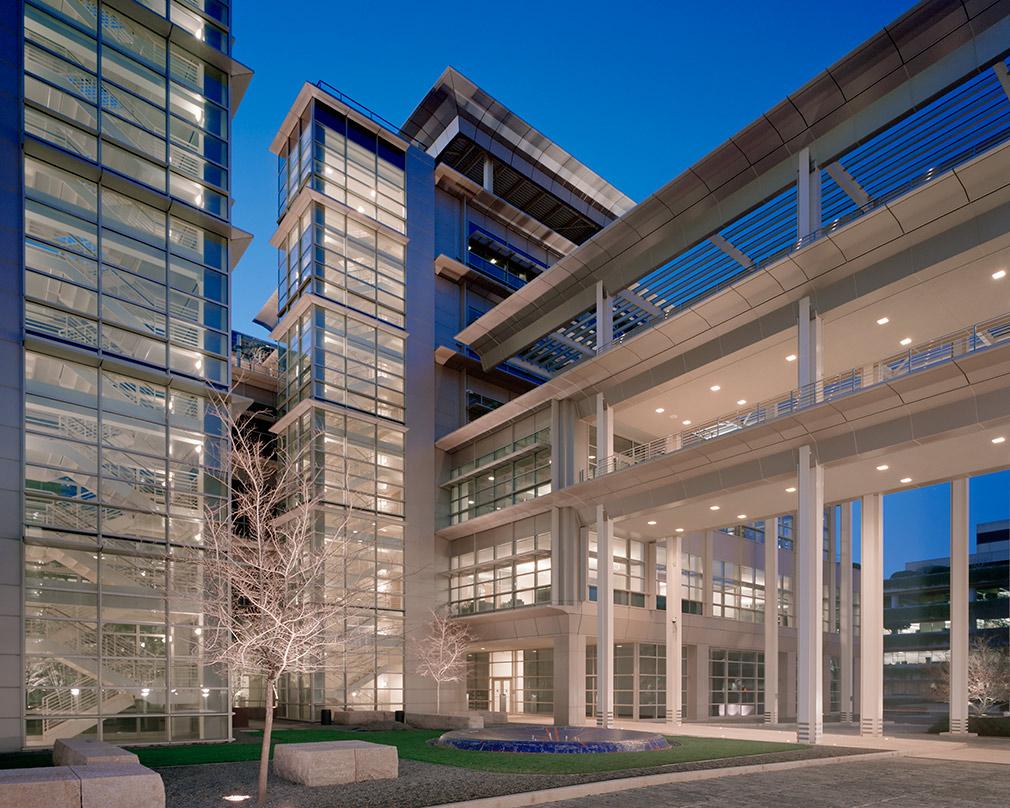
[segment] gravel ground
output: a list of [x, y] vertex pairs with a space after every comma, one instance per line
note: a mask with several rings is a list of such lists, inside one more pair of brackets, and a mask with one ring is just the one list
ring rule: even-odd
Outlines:
[[[561, 775], [493, 773], [400, 759], [398, 779], [349, 785], [309, 788], [271, 777], [268, 789], [270, 808], [417, 808], [471, 799], [654, 773], [715, 768], [863, 753], [867, 750], [831, 747], [815, 747], [807, 749], [735, 758], [593, 774]], [[233, 794], [254, 794], [258, 762], [240, 762], [163, 768], [159, 770], [165, 784], [168, 808], [223, 808], [231, 804], [224, 801], [223, 796]], [[254, 800], [237, 804], [251, 806]]]

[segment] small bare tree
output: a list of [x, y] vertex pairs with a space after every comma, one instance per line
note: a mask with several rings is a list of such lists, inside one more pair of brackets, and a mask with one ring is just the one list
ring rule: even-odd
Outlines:
[[341, 662], [348, 650], [364, 638], [366, 621], [362, 619], [365, 591], [342, 578], [352, 558], [362, 553], [363, 545], [346, 534], [351, 511], [345, 511], [342, 522], [322, 536], [317, 529], [316, 490], [311, 470], [231, 415], [225, 400], [216, 403], [227, 434], [227, 461], [233, 477], [231, 503], [208, 509], [204, 531], [205, 612], [212, 627], [207, 642], [208, 661], [227, 665], [232, 676], [242, 673], [262, 676], [265, 682], [265, 718], [258, 779], [258, 802], [265, 800], [277, 682], [283, 674], [318, 672]]
[[[1010, 657], [1006, 651], [993, 645], [989, 639], [977, 637], [972, 640], [968, 655], [968, 675], [967, 679], [968, 701], [978, 715], [985, 716], [991, 708], [1010, 698]], [[950, 667], [948, 662], [942, 666], [937, 689], [940, 696], [949, 698], [950, 690]]]
[[453, 621], [446, 615], [442, 615], [433, 609], [427, 635], [419, 642], [417, 650], [418, 672], [421, 676], [433, 680], [436, 685], [436, 712], [440, 712], [440, 689], [442, 684], [460, 681], [465, 677], [467, 645], [473, 641], [473, 636], [465, 625]]

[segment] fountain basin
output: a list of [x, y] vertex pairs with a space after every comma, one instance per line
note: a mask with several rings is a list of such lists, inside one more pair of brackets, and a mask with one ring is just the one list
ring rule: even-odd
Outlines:
[[663, 735], [649, 732], [588, 727], [552, 727], [525, 725], [508, 725], [481, 729], [449, 731], [433, 742], [437, 745], [470, 751], [488, 751], [522, 753], [577, 754], [650, 751], [667, 749], [672, 746]]

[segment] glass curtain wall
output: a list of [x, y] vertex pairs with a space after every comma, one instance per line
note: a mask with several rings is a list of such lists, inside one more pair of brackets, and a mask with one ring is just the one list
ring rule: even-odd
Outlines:
[[[340, 531], [359, 547], [352, 560], [329, 576], [325, 586], [332, 591], [353, 588], [370, 599], [365, 639], [348, 650], [335, 637], [323, 639], [327, 652], [324, 672], [286, 678], [279, 687], [282, 715], [316, 721], [320, 707], [394, 710], [402, 705], [403, 671], [404, 355], [405, 155], [380, 136], [315, 100], [295, 126], [279, 158], [279, 202], [282, 227], [287, 227], [278, 255], [278, 304], [282, 319], [279, 346], [279, 411], [293, 416], [282, 427], [281, 444], [289, 462], [297, 462], [315, 486], [319, 497], [318, 530], [321, 540]], [[284, 216], [306, 188], [327, 197], [298, 207], [300, 214]], [[304, 401], [312, 406], [292, 413]]]

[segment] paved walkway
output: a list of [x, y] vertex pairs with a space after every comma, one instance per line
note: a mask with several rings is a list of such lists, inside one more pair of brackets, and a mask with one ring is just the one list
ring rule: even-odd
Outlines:
[[659, 808], [732, 806], [736, 808], [850, 808], [876, 806], [891, 808], [1005, 808], [1010, 800], [1010, 767], [979, 763], [957, 763], [899, 757], [875, 762], [848, 762], [844, 764], [776, 772], [741, 775], [699, 782], [655, 786], [547, 804], [551, 808]]

